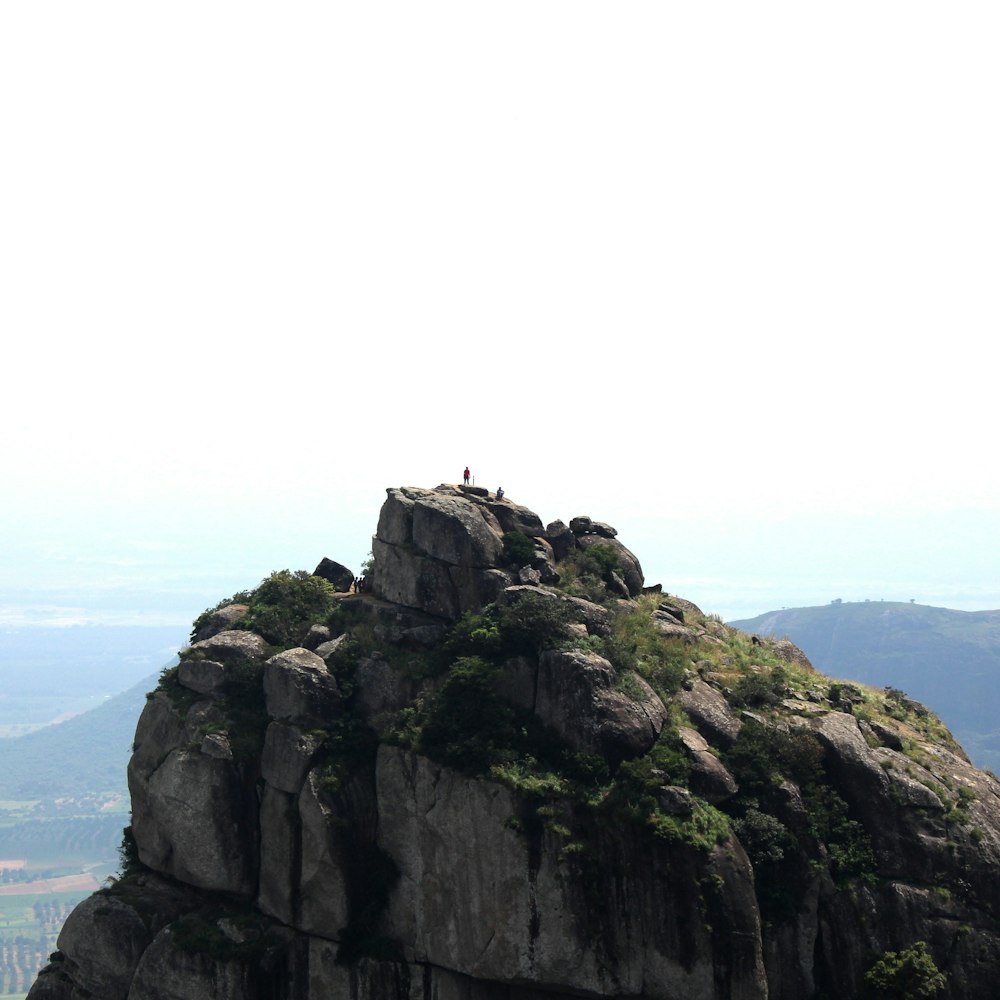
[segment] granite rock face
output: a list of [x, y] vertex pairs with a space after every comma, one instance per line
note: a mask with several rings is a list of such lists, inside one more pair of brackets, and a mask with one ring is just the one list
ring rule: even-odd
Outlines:
[[137, 725], [129, 776], [134, 857], [123, 877], [78, 906], [64, 926], [56, 956], [31, 989], [31, 1000], [196, 1000], [201, 997], [231, 1000], [538, 1000], [568, 996], [710, 1000], [795, 1000], [861, 997], [865, 972], [879, 955], [923, 941], [947, 979], [944, 1000], [987, 1000], [1000, 976], [1000, 784], [974, 767], [932, 715], [861, 689], [849, 705], [788, 641], [752, 641], [683, 599], [646, 586], [639, 562], [607, 523], [582, 515], [546, 524], [531, 510], [476, 487], [390, 488], [372, 541], [373, 567], [361, 593], [341, 565], [324, 558], [316, 574], [336, 583], [336, 613], [305, 625], [295, 643], [280, 649], [239, 625], [249, 605], [230, 605], [206, 617], [174, 672], [150, 695]]

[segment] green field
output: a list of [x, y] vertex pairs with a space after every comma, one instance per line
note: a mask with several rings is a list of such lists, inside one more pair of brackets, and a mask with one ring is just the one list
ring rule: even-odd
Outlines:
[[49, 955], [55, 950], [58, 935], [66, 918], [76, 904], [89, 894], [85, 891], [74, 891], [0, 896], [0, 997], [23, 997], [41, 968], [47, 963]]
[[77, 903], [91, 893], [84, 891], [50, 893], [35, 893], [13, 896], [0, 896], [0, 939], [19, 935], [39, 937], [61, 927], [65, 917]]

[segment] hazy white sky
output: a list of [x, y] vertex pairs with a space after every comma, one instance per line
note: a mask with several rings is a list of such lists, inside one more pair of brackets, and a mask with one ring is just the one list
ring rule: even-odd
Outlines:
[[586, 513], [614, 524], [643, 563], [648, 579], [729, 618], [832, 599], [903, 599], [969, 609], [1000, 607], [995, 563], [1000, 505], [994, 358], [998, 319], [1000, 11], [994, 3], [468, 3], [7, 3], [0, 5], [0, 323], [4, 336], [0, 620], [189, 620], [204, 607], [284, 566], [311, 569], [324, 554], [356, 567], [366, 555], [386, 486], [454, 481], [468, 462], [479, 482], [535, 509], [545, 521]]

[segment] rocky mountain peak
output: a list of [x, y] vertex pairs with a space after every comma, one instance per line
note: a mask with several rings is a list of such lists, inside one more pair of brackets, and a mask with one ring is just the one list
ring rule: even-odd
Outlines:
[[[596, 543], [612, 550], [621, 567], [613, 584], [623, 597], [638, 596], [644, 583], [638, 559], [615, 539], [616, 529], [585, 516], [572, 518], [569, 527], [557, 520], [544, 528], [538, 514], [505, 498], [497, 500], [480, 487], [442, 485], [435, 489], [391, 488], [382, 508], [372, 546], [375, 569], [372, 582], [373, 591], [390, 602], [452, 620], [494, 601], [507, 586], [526, 578], [550, 585], [559, 581], [558, 564], [573, 553]], [[532, 541], [528, 549], [504, 546], [505, 537]]]
[[993, 997], [1000, 964], [1000, 786], [991, 774], [975, 770], [933, 713], [895, 693], [826, 678], [790, 643], [741, 634], [679, 596], [645, 586], [639, 561], [608, 524], [583, 515], [545, 525], [534, 511], [472, 486], [389, 488], [373, 540], [371, 573], [359, 588], [353, 571], [325, 557], [313, 573], [281, 571], [199, 617], [178, 667], [165, 671], [138, 721], [129, 778], [134, 818], [123, 843], [122, 877], [73, 911], [51, 964], [30, 991], [32, 1000], [200, 998], [541, 1000], [569, 995], [697, 1000], [854, 997], [883, 988], [904, 966], [949, 1000]]

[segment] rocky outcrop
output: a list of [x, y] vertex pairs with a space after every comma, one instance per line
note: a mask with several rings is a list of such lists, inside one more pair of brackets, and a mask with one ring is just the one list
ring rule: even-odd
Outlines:
[[677, 695], [677, 701], [694, 722], [697, 728], [714, 744], [724, 746], [731, 745], [737, 738], [742, 727], [742, 723], [720, 691], [703, 681], [695, 680]]
[[492, 601], [502, 588], [512, 582], [512, 576], [497, 567], [502, 553], [503, 528], [487, 504], [473, 494], [405, 488], [389, 490], [387, 500], [382, 509], [372, 547], [375, 564], [372, 585], [374, 592], [392, 603], [422, 610], [439, 617], [451, 619]]
[[[420, 757], [387, 747], [380, 750], [377, 779], [380, 807], [379, 844], [400, 866], [398, 889], [390, 898], [386, 921], [394, 938], [411, 943], [412, 954], [436, 966], [456, 968], [478, 980], [534, 984], [537, 989], [605, 996], [705, 996], [760, 997], [766, 997], [751, 869], [737, 844], [731, 843], [704, 859], [663, 845], [650, 854], [638, 849], [629, 832], [611, 826], [595, 827], [594, 857], [583, 867], [567, 863], [562, 835], [543, 830], [527, 838], [509, 821], [522, 810], [516, 796], [494, 783], [463, 778]], [[713, 880], [726, 902], [714, 912], [711, 927], [702, 912], [701, 879]]]
[[541, 654], [535, 687], [534, 712], [572, 747], [600, 754], [613, 764], [640, 756], [650, 750], [655, 743], [666, 719], [666, 711], [660, 699], [640, 676], [631, 677], [632, 690], [626, 692], [616, 688], [617, 674], [612, 664], [599, 655], [578, 650], [552, 650]]
[[267, 711], [270, 718], [304, 724], [336, 718], [339, 714], [342, 700], [336, 681], [321, 656], [301, 646], [275, 655], [264, 663], [263, 687]]
[[408, 487], [388, 490], [371, 548], [375, 562], [373, 591], [390, 602], [451, 620], [495, 600], [504, 588], [515, 582], [519, 567], [504, 556], [503, 536], [518, 533], [536, 543], [531, 565], [539, 572], [542, 583], [558, 580], [557, 563], [597, 543], [610, 550], [618, 560], [626, 596], [638, 596], [644, 584], [639, 559], [617, 540], [615, 528], [584, 516], [572, 519], [569, 528], [557, 520], [544, 529], [537, 513], [506, 501], [492, 501], [477, 488], [444, 486], [431, 490]]
[[738, 791], [738, 784], [730, 773], [715, 755], [708, 741], [693, 729], [683, 728], [679, 731], [681, 742], [691, 761], [691, 776], [690, 783], [691, 791], [701, 796], [710, 803], [717, 804], [733, 797]]
[[197, 888], [250, 897], [256, 882], [256, 809], [248, 808], [244, 787], [234, 762], [206, 751], [203, 746], [174, 748], [149, 774], [130, 773], [133, 808], [133, 828], [142, 862], [154, 871], [159, 871]]
[[349, 568], [331, 559], [324, 557], [313, 572], [315, 576], [321, 577], [331, 583], [336, 591], [345, 593], [350, 591], [355, 583], [355, 576]]
[[922, 941], [947, 977], [944, 1000], [987, 1000], [1000, 973], [1000, 783], [974, 768], [927, 709], [823, 678], [790, 642], [754, 641], [643, 579], [641, 566], [610, 525], [583, 515], [545, 525], [534, 512], [475, 486], [388, 489], [372, 544], [373, 570], [360, 594], [341, 565], [324, 559], [315, 572], [339, 591], [314, 622], [289, 609], [291, 640], [278, 647], [242, 625], [261, 620], [254, 596], [202, 615], [191, 646], [148, 699], [138, 723], [128, 774], [134, 812], [124, 877], [79, 905], [65, 925], [54, 960], [31, 990], [31, 1000], [208, 998], [306, 1000], [538, 1000], [568, 996], [708, 1000], [804, 1000], [820, 996], [860, 997], [865, 972], [880, 954]]
[[227, 604], [212, 611], [207, 614], [204, 621], [194, 633], [192, 641], [196, 643], [208, 639], [222, 631], [234, 629], [235, 624], [247, 613], [248, 605], [236, 603], [234, 604]]

